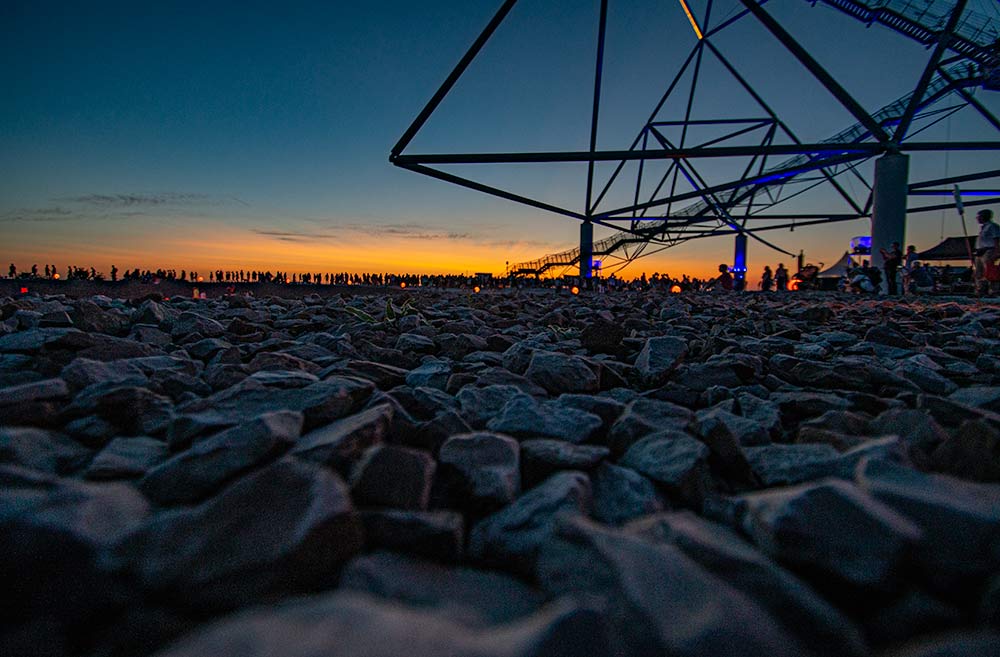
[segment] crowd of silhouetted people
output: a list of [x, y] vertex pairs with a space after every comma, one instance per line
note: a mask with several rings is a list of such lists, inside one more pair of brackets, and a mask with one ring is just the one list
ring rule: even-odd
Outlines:
[[[625, 278], [613, 273], [607, 276], [597, 275], [586, 281], [577, 276], [548, 277], [478, 274], [347, 273], [339, 272], [294, 273], [274, 271], [216, 269], [207, 273], [191, 270], [132, 268], [123, 271], [113, 264], [107, 275], [93, 267], [70, 266], [61, 272], [55, 265], [33, 266], [20, 272], [12, 262], [8, 270], [8, 278], [23, 280], [68, 280], [155, 283], [163, 281], [189, 283], [226, 284], [235, 289], [238, 284], [323, 285], [385, 287], [475, 288], [556, 289], [584, 289], [602, 292], [638, 291], [689, 292], [738, 292], [748, 289], [774, 291], [820, 289], [817, 266], [807, 264], [794, 275], [781, 263], [773, 272], [770, 266], [765, 266], [759, 282], [754, 282], [723, 264], [718, 267], [719, 275], [713, 278], [701, 278], [684, 275], [676, 278], [664, 273]], [[903, 277], [902, 286], [905, 291], [939, 291], [945, 286], [971, 279], [971, 271], [958, 268], [934, 268], [910, 262], [899, 270]], [[866, 261], [851, 269], [834, 288], [859, 293], [879, 292], [882, 273]]]

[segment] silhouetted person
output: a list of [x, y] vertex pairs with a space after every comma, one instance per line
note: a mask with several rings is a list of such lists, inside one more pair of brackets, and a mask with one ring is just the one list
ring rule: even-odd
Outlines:
[[9, 266], [9, 278], [16, 278], [17, 272], [16, 266], [12, 263]]
[[883, 270], [885, 274], [888, 291], [888, 295], [897, 295], [898, 293], [896, 278], [898, 270], [902, 263], [902, 255], [899, 242], [893, 242], [889, 250], [883, 249], [879, 249], [883, 259]]
[[117, 280], [118, 272], [118, 268], [114, 265], [112, 265], [110, 272], [110, 274], [112, 282], [116, 282]]
[[774, 278], [772, 271], [769, 266], [765, 266], [763, 274], [761, 280], [761, 290], [765, 291], [769, 291], [773, 288]]
[[789, 273], [783, 263], [779, 263], [778, 267], [775, 273], [775, 277], [776, 289], [779, 291], [783, 291], [787, 290], [789, 278]]
[[716, 279], [723, 291], [732, 291], [734, 288], [733, 275], [728, 271], [728, 266], [724, 264], [720, 264], [718, 268], [720, 274]]
[[980, 231], [975, 244], [974, 278], [976, 293], [981, 295], [986, 287], [990, 293], [996, 291], [997, 282], [988, 280], [987, 273], [1000, 255], [1000, 225], [994, 222], [992, 210], [985, 209], [980, 211], [976, 215], [977, 221], [980, 225]]

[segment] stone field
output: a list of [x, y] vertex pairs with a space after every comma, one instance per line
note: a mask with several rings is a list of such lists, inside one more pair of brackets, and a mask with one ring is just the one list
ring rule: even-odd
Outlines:
[[828, 294], [669, 295], [632, 293], [572, 296], [548, 291], [418, 290], [195, 299], [28, 296], [0, 299], [0, 654], [189, 657], [421, 656], [944, 656], [1000, 654], [1000, 305], [968, 299], [861, 299]]

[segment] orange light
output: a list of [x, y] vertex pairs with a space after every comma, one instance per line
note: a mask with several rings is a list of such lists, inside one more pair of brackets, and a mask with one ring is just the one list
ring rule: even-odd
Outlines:
[[481, 290], [482, 289], [478, 286], [474, 286], [473, 289], [473, 293], [475, 294], [479, 294]]
[[673, 285], [670, 289], [671, 294], [672, 293], [678, 293], [682, 292], [682, 288], [678, 285]]
[[59, 280], [60, 279], [60, 275], [57, 273], [53, 275], [53, 277], [55, 280]]
[[198, 282], [202, 282], [204, 281], [204, 277], [203, 276], [199, 276], [197, 280]]
[[400, 288], [406, 288], [406, 282], [404, 281], [400, 283]]
[[580, 289], [576, 286], [572, 286], [574, 287], [571, 287], [570, 291], [572, 295], [578, 295], [580, 291]]
[[346, 284], [349, 285], [347, 286], [353, 285], [353, 281], [350, 279], [348, 279]]
[[792, 280], [789, 285], [789, 289], [793, 291], [797, 291], [799, 288], [800, 281], [798, 280]]
[[680, 0], [680, 3], [696, 35], [699, 40], [703, 39], [703, 35], [686, 1], [687, 0]]

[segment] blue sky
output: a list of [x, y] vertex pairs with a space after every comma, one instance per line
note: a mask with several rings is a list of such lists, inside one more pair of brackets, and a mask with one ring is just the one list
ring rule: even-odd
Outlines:
[[[498, 0], [356, 3], [334, 2], [96, 3], [14, 2], [0, 5], [0, 83], [6, 91], [0, 105], [0, 259], [90, 265], [197, 267], [262, 266], [290, 270], [397, 269], [502, 270], [502, 262], [531, 258], [575, 245], [577, 224], [394, 168], [387, 162], [388, 151], [500, 4]], [[596, 1], [523, 0], [411, 146], [412, 151], [585, 149], [589, 130]], [[626, 148], [695, 38], [677, 2], [612, 2], [599, 146]], [[766, 5], [871, 111], [909, 90], [928, 53], [880, 27], [868, 28], [826, 8], [797, 0], [775, 0]], [[806, 142], [824, 138], [853, 122], [759, 27], [746, 20], [717, 43]], [[479, 168], [475, 175], [553, 200], [583, 204], [580, 166]], [[634, 266], [633, 271], [698, 271], [731, 258], [731, 239], [686, 245]], [[771, 236], [783, 246], [831, 263], [864, 226], [856, 223]], [[722, 76], [709, 70], [695, 113], [704, 116], [744, 116], [749, 101]], [[993, 158], [931, 155], [913, 162], [913, 180], [962, 172]], [[927, 137], [994, 138], [965, 110]], [[911, 221], [912, 240], [925, 247], [937, 242], [941, 214]], [[778, 254], [752, 247], [751, 268], [778, 260]], [[718, 2], [716, 10], [725, 16], [733, 3]], [[949, 235], [961, 229], [949, 215]], [[980, 94], [995, 112], [999, 103]], [[691, 0], [697, 14], [705, 4]]]

